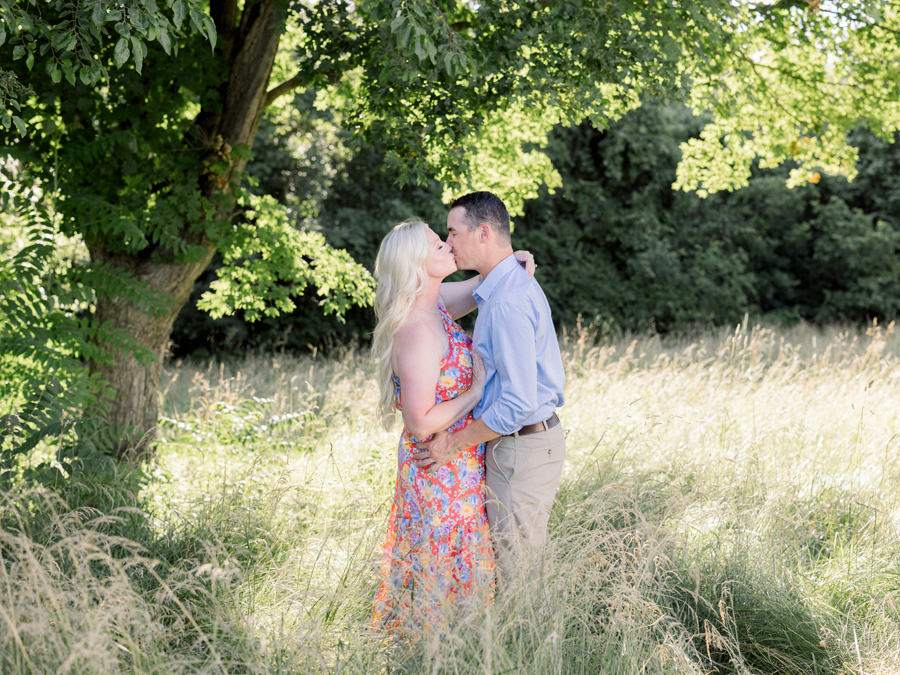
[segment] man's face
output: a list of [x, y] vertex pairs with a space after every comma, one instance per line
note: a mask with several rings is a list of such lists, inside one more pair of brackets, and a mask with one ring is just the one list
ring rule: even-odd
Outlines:
[[449, 213], [447, 221], [448, 235], [446, 242], [450, 245], [455, 256], [459, 269], [465, 269], [469, 270], [476, 269], [479, 250], [479, 228], [470, 231], [465, 218], [466, 212], [465, 207], [454, 207]]

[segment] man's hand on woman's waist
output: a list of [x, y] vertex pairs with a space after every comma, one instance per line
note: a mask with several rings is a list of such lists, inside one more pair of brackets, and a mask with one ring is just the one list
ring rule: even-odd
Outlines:
[[479, 418], [454, 434], [444, 431], [437, 432], [432, 440], [415, 444], [417, 451], [411, 455], [415, 461], [416, 466], [423, 469], [427, 473], [431, 473], [455, 459], [461, 451], [496, 438], [501, 435], [491, 429]]

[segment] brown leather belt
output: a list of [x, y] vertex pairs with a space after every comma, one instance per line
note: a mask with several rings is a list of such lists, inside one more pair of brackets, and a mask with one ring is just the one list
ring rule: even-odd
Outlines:
[[551, 429], [560, 423], [558, 416], [555, 412], [551, 417], [544, 421], [524, 426], [516, 432], [508, 436], [524, 436], [542, 432]]

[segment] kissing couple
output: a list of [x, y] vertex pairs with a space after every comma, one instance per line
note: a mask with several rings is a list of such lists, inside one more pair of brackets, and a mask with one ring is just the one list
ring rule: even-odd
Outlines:
[[[566, 442], [556, 409], [562, 405], [565, 375], [548, 302], [534, 275], [536, 265], [530, 252], [512, 250], [509, 214], [502, 200], [490, 192], [474, 192], [456, 199], [449, 209], [446, 241], [421, 221], [411, 219], [398, 224], [382, 241], [375, 264], [377, 324], [372, 348], [380, 391], [379, 411], [388, 430], [398, 409], [405, 423], [399, 443], [397, 480], [382, 556], [381, 583], [374, 600], [373, 623], [379, 628], [406, 636], [447, 621], [448, 609], [461, 610], [466, 602], [492, 602], [495, 580], [499, 591], [512, 580], [523, 557], [537, 552], [546, 539], [549, 514], [561, 476]], [[472, 339], [454, 320], [478, 308]], [[458, 269], [477, 271], [478, 275], [460, 283], [443, 281]]]

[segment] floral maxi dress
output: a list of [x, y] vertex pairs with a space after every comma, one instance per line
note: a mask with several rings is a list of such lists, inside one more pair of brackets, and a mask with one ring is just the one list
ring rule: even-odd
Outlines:
[[[450, 606], [459, 611], [464, 601], [490, 602], [493, 575], [493, 556], [484, 503], [484, 444], [466, 449], [455, 459], [431, 474], [415, 466], [412, 456], [415, 440], [404, 425], [399, 445], [397, 482], [382, 557], [382, 581], [375, 598], [373, 612], [374, 625], [405, 635], [423, 626], [445, 623]], [[452, 399], [468, 389], [472, 381], [471, 339], [440, 304], [439, 308], [450, 344], [442, 360], [435, 396], [436, 403]], [[463, 428], [473, 419], [470, 413], [450, 427], [451, 433]], [[399, 380], [394, 376], [396, 405], [402, 412], [402, 401]]]

